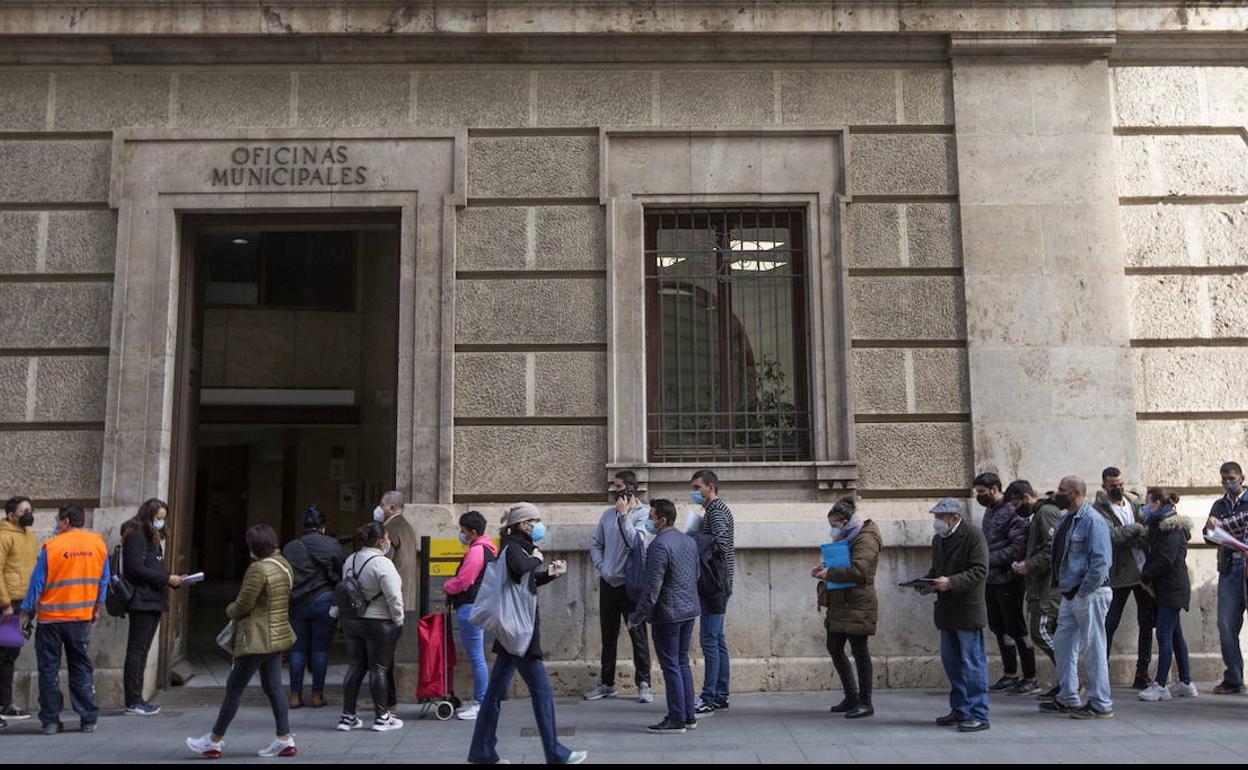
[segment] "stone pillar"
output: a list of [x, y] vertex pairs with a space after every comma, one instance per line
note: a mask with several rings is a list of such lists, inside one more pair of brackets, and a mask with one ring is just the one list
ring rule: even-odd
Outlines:
[[1005, 479], [1028, 478], [1039, 490], [1052, 489], [1063, 474], [1080, 474], [1097, 485], [1102, 467], [1118, 464], [1132, 481], [1139, 479], [1130, 339], [1130, 313], [1119, 223], [1110, 85], [1104, 40], [1062, 41], [1063, 51], [1053, 51], [1045, 40], [1012, 40], [989, 49], [982, 41], [954, 38], [952, 51], [959, 185], [963, 236], [970, 389], [975, 469], [996, 469]]

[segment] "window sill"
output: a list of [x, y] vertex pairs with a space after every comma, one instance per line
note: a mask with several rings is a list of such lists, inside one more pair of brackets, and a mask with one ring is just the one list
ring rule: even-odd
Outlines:
[[626, 469], [636, 471], [640, 483], [683, 483], [688, 481], [696, 471], [710, 467], [724, 483], [799, 483], [825, 490], [855, 488], [858, 475], [858, 467], [855, 461], [791, 461], [785, 462], [662, 463], [606, 464], [607, 475]]

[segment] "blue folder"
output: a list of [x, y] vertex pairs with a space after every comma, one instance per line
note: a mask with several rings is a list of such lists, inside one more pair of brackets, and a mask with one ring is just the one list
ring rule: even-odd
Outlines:
[[[825, 568], [850, 568], [851, 562], [849, 543], [842, 541], [820, 545]], [[852, 588], [856, 587], [857, 583], [838, 583], [828, 581], [824, 586], [829, 590]]]

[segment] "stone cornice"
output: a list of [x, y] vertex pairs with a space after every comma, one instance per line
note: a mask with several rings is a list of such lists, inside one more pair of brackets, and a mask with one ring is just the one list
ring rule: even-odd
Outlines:
[[266, 36], [301, 35], [340, 35], [693, 34], [754, 33], [762, 34], [897, 33], [1072, 33], [1241, 31], [1248, 27], [1248, 6], [1223, 0], [1183, 2], [1155, 0], [769, 0], [412, 0], [405, 2], [370, 0], [289, 0], [272, 5], [250, 0], [99, 0], [92, 2], [53, 0], [8, 0], [0, 4], [0, 35], [148, 36], [187, 35]]

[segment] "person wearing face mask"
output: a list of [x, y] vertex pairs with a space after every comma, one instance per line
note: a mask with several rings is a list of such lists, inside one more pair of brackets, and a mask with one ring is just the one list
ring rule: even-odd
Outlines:
[[698, 727], [694, 707], [693, 678], [689, 655], [694, 620], [701, 613], [697, 587], [699, 563], [697, 546], [693, 539], [676, 528], [677, 508], [669, 499], [654, 500], [647, 514], [646, 530], [655, 537], [646, 554], [644, 587], [628, 622], [629, 629], [642, 627], [648, 621], [651, 625], [656, 654], [663, 672], [666, 691], [667, 713], [663, 720], [647, 728], [648, 732], [659, 734], [679, 734]]
[[[481, 764], [506, 763], [497, 752], [497, 732], [502, 700], [509, 690], [514, 675], [518, 672], [529, 690], [535, 718], [547, 764], [578, 764], [586, 762], [587, 752], [570, 750], [559, 742], [556, 725], [554, 695], [544, 664], [540, 638], [540, 603], [535, 612], [531, 642], [523, 655], [513, 655], [496, 639], [493, 648], [495, 662], [474, 729], [468, 756], [468, 763]], [[503, 568], [505, 580], [519, 585], [529, 575], [528, 589], [533, 592], [566, 573], [566, 562], [556, 559], [543, 568], [545, 557], [536, 545], [546, 537], [546, 526], [538, 509], [530, 503], [517, 503], [508, 509], [502, 522], [499, 565]]]
[[[19, 610], [38, 557], [39, 549], [38, 539], [32, 530], [34, 519], [33, 505], [27, 496], [15, 496], [5, 502], [5, 519], [0, 520], [0, 616], [7, 621]], [[30, 713], [14, 703], [13, 694], [14, 670], [21, 648], [0, 647], [0, 728], [7, 726], [7, 721], [20, 721], [30, 718]]]
[[[1050, 569], [1051, 560], [1050, 541], [1063, 514], [1053, 502], [1051, 494], [1042, 500], [1038, 498], [1031, 484], [1025, 480], [1015, 480], [1007, 489], [1004, 496], [1012, 502], [1020, 516], [1030, 519], [1024, 559], [1011, 564], [1013, 571], [1025, 579], [1029, 634], [1034, 646], [1042, 652], [1057, 666], [1052, 644], [1057, 625], [1060, 596], [1051, 584]], [[1041, 700], [1050, 701], [1055, 700], [1061, 688], [1056, 685], [1038, 695]], [[1026, 693], [1025, 689], [1017, 688], [1006, 693], [1013, 695]]]
[[[626, 579], [630, 557], [637, 546], [637, 534], [644, 535], [650, 509], [637, 498], [637, 477], [632, 471], [624, 470], [615, 475], [611, 493], [615, 504], [603, 512], [591, 538], [590, 559], [599, 576], [599, 615], [602, 646], [599, 684], [583, 695], [589, 701], [616, 697], [615, 682], [617, 647], [621, 619], [625, 619], [635, 610], [627, 596]], [[634, 673], [639, 702], [648, 703], [653, 701], [650, 684], [650, 656], [645, 627], [643, 622], [628, 630], [633, 653]]]
[[327, 517], [313, 504], [305, 511], [302, 534], [285, 545], [283, 554], [294, 571], [294, 587], [291, 593], [291, 623], [297, 639], [289, 654], [290, 688], [289, 703], [291, 710], [304, 707], [303, 690], [305, 670], [310, 669], [312, 685], [307, 705], [317, 709], [326, 705], [324, 691], [329, 659], [329, 652], [337, 621], [331, 614], [334, 588], [341, 578], [344, 557], [341, 545], [337, 539], [326, 534]]
[[925, 595], [936, 592], [934, 619], [941, 638], [940, 648], [943, 667], [951, 685], [949, 713], [936, 719], [937, 726], [956, 726], [960, 732], [975, 732], [989, 729], [988, 670], [983, 630], [987, 623], [985, 589], [988, 570], [988, 551], [986, 539], [981, 531], [961, 517], [962, 505], [955, 499], [945, 498], [932, 509], [934, 534], [931, 548], [932, 566], [918, 590]]
[[[868, 638], [877, 632], [878, 600], [874, 586], [882, 539], [878, 526], [871, 520], [863, 520], [857, 515], [854, 497], [845, 497], [833, 505], [827, 516], [832, 542], [848, 542], [850, 549], [850, 566], [846, 568], [828, 568], [818, 565], [810, 573], [818, 581], [820, 606], [827, 607], [825, 619], [826, 645], [843, 688], [844, 696], [840, 703], [831, 707], [830, 712], [842, 714], [849, 720], [874, 716], [872, 699], [873, 685], [873, 665], [868, 646]], [[827, 590], [826, 582], [853, 584], [853, 587]], [[844, 648], [849, 643], [857, 671], [850, 664]]]
[[[1112, 547], [1108, 524], [1086, 499], [1088, 485], [1080, 476], [1066, 476], [1060, 483], [1053, 502], [1065, 512], [1054, 533], [1051, 548], [1052, 584], [1062, 596], [1054, 645], [1060, 690], [1056, 701], [1040, 703], [1039, 710], [1044, 713], [1065, 714], [1078, 719], [1105, 719], [1114, 717], [1104, 622], [1113, 596], [1108, 584], [1112, 560]], [[1086, 703], [1080, 704], [1080, 663], [1082, 659], [1086, 675]]]
[[[1243, 674], [1244, 665], [1240, 642], [1240, 635], [1248, 605], [1248, 588], [1246, 584], [1245, 554], [1225, 546], [1218, 546], [1218, 575], [1217, 618], [1221, 655], [1225, 668], [1222, 680], [1211, 690], [1215, 695], [1242, 694], [1245, 690]], [[1227, 461], [1220, 468], [1221, 483], [1225, 494], [1213, 503], [1206, 525], [1208, 529], [1222, 528], [1241, 541], [1248, 539], [1248, 490], [1245, 486], [1243, 469], [1237, 462]]]
[[468, 511], [459, 518], [459, 541], [468, 549], [459, 564], [454, 576], [443, 584], [449, 606], [455, 610], [464, 653], [470, 664], [473, 680], [473, 700], [462, 705], [456, 717], [463, 720], [476, 720], [488, 683], [489, 674], [484, 651], [484, 634], [482, 629], [469, 622], [474, 602], [487, 565], [497, 558], [498, 549], [486, 532], [486, 519], [478, 511]]
[[[1037, 691], [1035, 655], [1028, 633], [1024, 614], [1025, 582], [1010, 566], [1025, 557], [1028, 523], [1003, 492], [1000, 478], [996, 473], [986, 472], [977, 476], [973, 483], [976, 500], [985, 509], [982, 529], [989, 548], [989, 569], [986, 588], [986, 598], [989, 628], [996, 638], [1003, 665], [1003, 676], [989, 688], [989, 692], [1031, 693]], [[1018, 676], [1020, 658], [1022, 666], [1022, 677]]]
[[94, 733], [99, 713], [94, 700], [94, 674], [90, 651], [90, 635], [106, 599], [110, 578], [108, 551], [101, 535], [85, 530], [85, 512], [78, 504], [68, 503], [58, 510], [56, 535], [46, 542], [40, 551], [21, 608], [20, 623], [24, 629], [32, 617], [36, 620], [35, 649], [38, 670], [39, 718], [44, 735], [53, 735], [65, 729], [59, 718], [64, 702], [58, 681], [62, 648], [67, 662], [72, 706], [80, 718], [80, 730]]
[[133, 517], [121, 526], [122, 554], [122, 573], [133, 589], [133, 597], [126, 611], [129, 627], [123, 675], [125, 714], [137, 716], [153, 716], [161, 710], [143, 699], [144, 676], [149, 651], [162, 615], [169, 610], [168, 590], [181, 587], [182, 576], [170, 574], [164, 563], [163, 539], [169, 508], [162, 500], [152, 498], [144, 502]]
[[735, 525], [731, 510], [719, 496], [719, 479], [713, 471], [706, 469], [695, 472], [691, 480], [690, 500], [705, 510], [699, 530], [704, 542], [709, 542], [710, 555], [721, 567], [726, 582], [725, 591], [721, 596], [702, 596], [702, 611], [700, 619], [700, 642], [705, 664], [704, 681], [699, 703], [695, 710], [699, 716], [707, 716], [729, 708], [730, 662], [725, 629], [726, 606], [731, 595], [735, 564]]
[[1102, 516], [1109, 527], [1113, 558], [1108, 584], [1112, 591], [1112, 599], [1106, 619], [1107, 654], [1112, 653], [1113, 640], [1128, 601], [1134, 596], [1138, 625], [1136, 668], [1132, 686], [1139, 691], [1146, 688], [1151, 680], [1148, 672], [1152, 649], [1152, 641], [1156, 607], [1154, 600], [1141, 586], [1139, 574], [1145, 559], [1144, 548], [1145, 529], [1139, 504], [1135, 497], [1126, 491], [1122, 471], [1112, 466], [1102, 470], [1102, 489], [1097, 493], [1094, 508]]
[[[373, 520], [382, 525], [386, 532], [388, 545], [384, 555], [391, 560], [400, 576], [405, 573], [401, 547], [400, 527], [403, 523], [402, 514], [405, 500], [403, 494], [397, 490], [390, 490], [383, 495], [373, 512]], [[394, 666], [389, 669], [387, 680], [387, 707], [392, 710], [396, 709], [398, 701]], [[400, 637], [402, 630], [400, 626], [399, 631]]]
[[[1144, 701], [1169, 700], [1173, 697], [1196, 697], [1198, 692], [1191, 679], [1189, 651], [1180, 625], [1180, 612], [1189, 610], [1191, 595], [1190, 579], [1186, 562], [1186, 547], [1192, 527], [1191, 520], [1178, 514], [1176, 507], [1180, 496], [1171, 490], [1154, 487], [1147, 491], [1143, 508], [1148, 531], [1146, 539], [1146, 560], [1141, 573], [1141, 583], [1155, 600], [1157, 607], [1157, 628], [1158, 666], [1155, 680], [1138, 695]], [[1177, 659], [1178, 679], [1167, 688], [1167, 683], [1172, 657]]]

